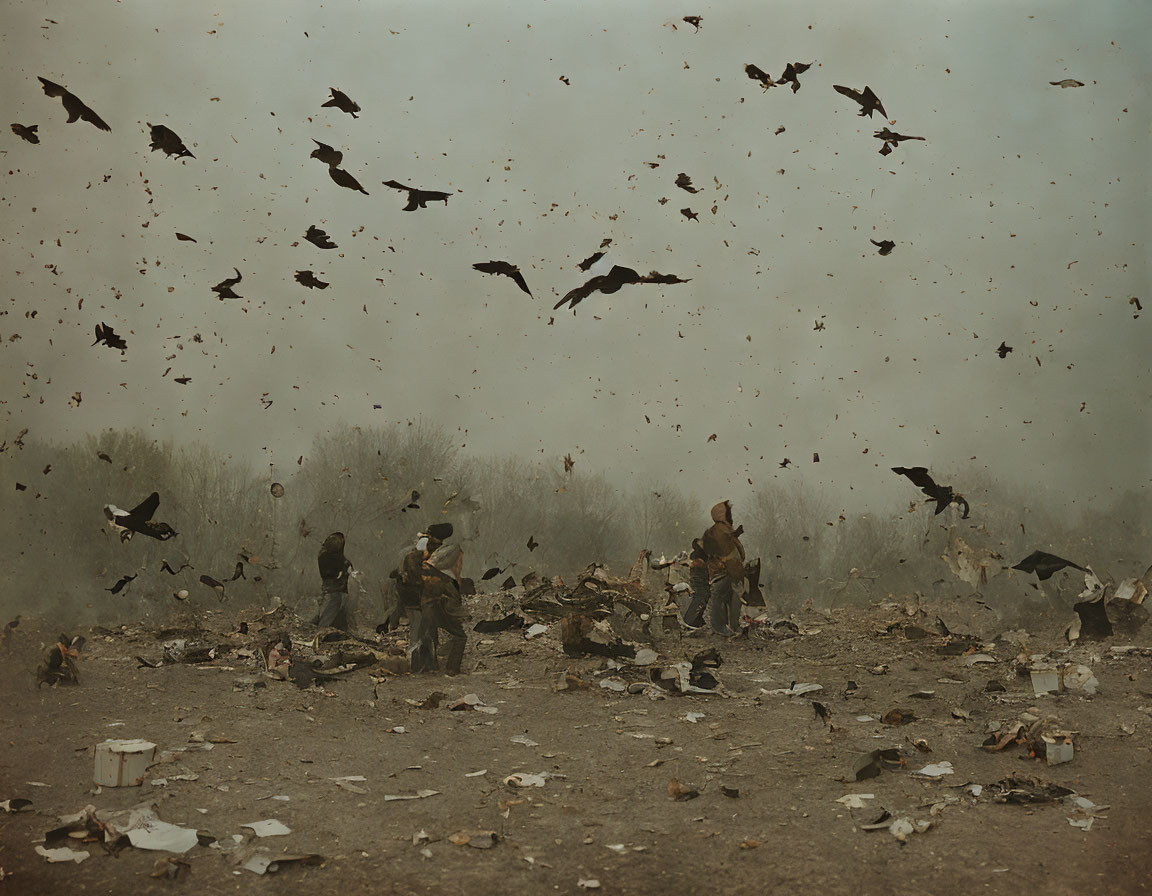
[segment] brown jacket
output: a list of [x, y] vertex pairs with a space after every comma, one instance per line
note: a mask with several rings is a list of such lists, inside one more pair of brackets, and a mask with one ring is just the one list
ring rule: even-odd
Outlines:
[[724, 572], [734, 584], [742, 583], [745, 577], [744, 568], [745, 550], [739, 539], [739, 532], [732, 526], [731, 507], [727, 500], [714, 506], [711, 511], [711, 517], [714, 523], [704, 534], [702, 540], [704, 551], [708, 559], [709, 574], [713, 576]]

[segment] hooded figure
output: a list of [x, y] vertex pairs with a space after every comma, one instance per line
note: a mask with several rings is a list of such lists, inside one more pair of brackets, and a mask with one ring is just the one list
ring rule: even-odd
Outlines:
[[463, 615], [459, 587], [464, 554], [458, 545], [445, 545], [436, 549], [423, 563], [420, 618], [411, 635], [410, 658], [413, 673], [437, 670], [438, 634], [442, 629], [447, 635], [443, 655], [446, 674], [459, 674], [466, 644], [466, 636], [462, 622]]
[[706, 559], [712, 599], [710, 618], [713, 631], [722, 634], [734, 634], [740, 630], [740, 611], [743, 595], [747, 588], [744, 567], [745, 550], [739, 539], [744, 527], [734, 528], [732, 524], [731, 503], [726, 500], [715, 505], [711, 510], [712, 526], [704, 533], [701, 542]]
[[344, 554], [345, 536], [340, 532], [334, 532], [325, 539], [318, 555], [318, 565], [322, 583], [321, 607], [315, 623], [321, 627], [334, 627], [345, 631], [349, 630], [348, 605], [348, 581], [352, 566]]

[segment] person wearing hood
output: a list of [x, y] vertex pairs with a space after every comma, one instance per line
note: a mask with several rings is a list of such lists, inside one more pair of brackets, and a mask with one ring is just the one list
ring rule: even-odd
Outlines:
[[318, 555], [318, 565], [322, 583], [322, 593], [320, 609], [315, 623], [321, 627], [333, 627], [346, 631], [350, 629], [349, 613], [348, 580], [353, 567], [349, 560], [344, 556], [345, 536], [340, 532], [333, 532], [324, 541]]
[[745, 551], [740, 541], [743, 527], [734, 528], [732, 523], [731, 503], [726, 500], [715, 505], [711, 511], [712, 525], [704, 534], [701, 541], [706, 560], [712, 601], [710, 620], [713, 631], [719, 634], [731, 635], [739, 632], [742, 599], [747, 587], [744, 567]]
[[[411, 635], [410, 657], [413, 672], [435, 671], [438, 667], [437, 652], [443, 656], [445, 671], [449, 675], [460, 674], [466, 644], [459, 584], [464, 554], [458, 545], [445, 545], [436, 549], [423, 563], [420, 618]], [[441, 653], [438, 643], [439, 631], [445, 632], [446, 638]]]

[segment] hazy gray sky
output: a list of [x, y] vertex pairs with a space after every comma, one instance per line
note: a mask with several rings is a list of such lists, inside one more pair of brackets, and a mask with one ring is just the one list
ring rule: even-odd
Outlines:
[[[64, 438], [110, 426], [142, 426], [160, 438], [203, 441], [261, 462], [292, 463], [318, 433], [343, 422], [387, 427], [420, 416], [460, 429], [460, 444], [477, 453], [513, 452], [557, 462], [567, 452], [624, 485], [636, 478], [676, 478], [688, 491], [739, 500], [759, 483], [796, 477], [836, 490], [855, 509], [903, 487], [887, 467], [924, 464], [941, 473], [967, 464], [1085, 498], [1150, 487], [1148, 319], [1128, 299], [1152, 302], [1148, 289], [1152, 8], [1145, 1], [1090, 3], [638, 3], [313, 3], [177, 4], [51, 1], [4, 4], [0, 101], [7, 121], [39, 125], [39, 146], [4, 130], [2, 254], [8, 287], [0, 318], [0, 439], [28, 426], [32, 437]], [[586, 277], [575, 265], [608, 238], [612, 262], [692, 279], [684, 285], [639, 285], [584, 300], [574, 315], [551, 306]], [[900, 133], [926, 137], [879, 156], [878, 127], [831, 86], [873, 87]], [[111, 134], [77, 122], [41, 90], [37, 74], [66, 85], [112, 126]], [[310, 154], [313, 137], [335, 146], [370, 196], [339, 188]], [[786, 85], [764, 92], [743, 70], [751, 62], [777, 77], [789, 61], [814, 62], [795, 94]], [[197, 157], [178, 161], [149, 151], [148, 122], [172, 127]], [[449, 201], [408, 213], [387, 180], [454, 192]], [[518, 263], [534, 295], [470, 267], [493, 258]], [[126, 355], [90, 343], [101, 320], [128, 338]], [[334, 85], [362, 105], [358, 119], [322, 105]], [[209, 288], [241, 270], [240, 300], [219, 301]], [[340, 249], [323, 251], [301, 239], [310, 223], [325, 229]], [[332, 287], [312, 292], [292, 279], [309, 268]], [[880, 258], [868, 239], [896, 241], [892, 255]], [[701, 191], [690, 195], [673, 183], [683, 171]], [[1048, 84], [1067, 77], [1086, 84], [1069, 90]], [[679, 18], [701, 14], [699, 33]]]

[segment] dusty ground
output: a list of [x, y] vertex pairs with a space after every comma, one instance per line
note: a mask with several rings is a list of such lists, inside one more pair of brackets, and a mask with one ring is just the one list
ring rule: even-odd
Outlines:
[[[648, 697], [593, 688], [558, 694], [551, 684], [565, 669], [595, 685], [603, 660], [566, 658], [553, 631], [531, 642], [518, 632], [470, 637], [463, 677], [393, 675], [377, 685], [368, 669], [309, 692], [276, 680], [254, 689], [255, 665], [228, 652], [210, 664], [138, 668], [133, 655], [160, 658], [160, 640], [140, 627], [90, 637], [80, 662], [81, 686], [36, 689], [30, 672], [51, 635], [26, 620], [0, 653], [5, 728], [0, 750], [0, 798], [32, 798], [30, 810], [0, 816], [0, 893], [336, 892], [343, 893], [581, 893], [579, 881], [596, 879], [604, 893], [919, 893], [1139, 893], [1152, 891], [1152, 676], [1148, 652], [1115, 655], [1114, 644], [1152, 644], [1152, 631], [1062, 651], [1058, 627], [1027, 642], [1030, 651], [1092, 666], [1100, 693], [1037, 697], [1014, 665], [1021, 648], [1003, 639], [986, 649], [996, 664], [969, 666], [962, 657], [937, 654], [941, 636], [910, 641], [895, 623], [933, 626], [890, 605], [796, 616], [800, 634], [783, 640], [673, 637], [658, 644], [662, 660], [682, 660], [714, 644], [723, 655], [723, 695]], [[149, 877], [159, 854], [128, 847], [113, 857], [93, 843], [83, 864], [48, 864], [33, 848], [59, 816], [93, 805], [114, 809], [151, 801], [162, 819], [208, 832], [233, 848], [195, 847], [186, 854], [191, 875], [173, 882]], [[198, 737], [229, 740], [152, 769], [150, 778], [192, 773], [199, 779], [94, 792], [92, 747], [107, 738], [143, 737], [174, 751]], [[995, 754], [981, 749], [989, 722], [1012, 722], [1027, 709], [1077, 733], [1075, 760], [1051, 768], [1019, 746]], [[991, 785], [1011, 774], [1031, 775], [1072, 789], [1107, 808], [1087, 832], [1069, 824], [1073, 811], [1064, 804], [1016, 805], [996, 802]], [[278, 853], [321, 853], [328, 861], [321, 867], [288, 866], [262, 877], [237, 867], [237, 857], [258, 844]], [[899, 747], [906, 766], [865, 781], [851, 781], [855, 756], [878, 747]], [[247, 647], [268, 636], [252, 611], [249, 636], [232, 635], [240, 615], [202, 615], [216, 642]], [[860, 830], [880, 809], [933, 823], [901, 844], [890, 832]], [[474, 692], [496, 713], [413, 707], [436, 689], [454, 699]], [[240, 825], [269, 817], [285, 822], [292, 834], [257, 841]], [[474, 849], [447, 839], [461, 831], [494, 830], [501, 839], [489, 850]], [[501, 780], [515, 772], [554, 772], [543, 787], [517, 790]], [[911, 771], [941, 759], [952, 762], [955, 774], [936, 780], [917, 779]], [[820, 682], [824, 690], [800, 698], [762, 693], [797, 682]], [[895, 728], [873, 721], [895, 706], [914, 711], [918, 720]], [[701, 790], [698, 798], [674, 802], [667, 788], [672, 777]], [[329, 779], [362, 774], [367, 794], [348, 793]], [[837, 797], [872, 792], [871, 808], [848, 810]], [[831, 709], [831, 730], [814, 715], [812, 697]], [[382, 799], [423, 789], [440, 793], [408, 802]], [[990, 679], [1004, 683], [1006, 693], [985, 693]], [[922, 737], [933, 752], [921, 754], [910, 742]], [[917, 690], [933, 690], [931, 699], [909, 698]], [[962, 786], [984, 784], [979, 798]], [[511, 741], [525, 734], [537, 747]]]

